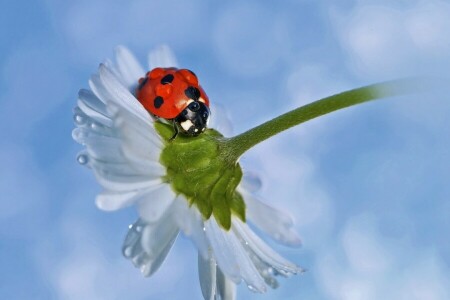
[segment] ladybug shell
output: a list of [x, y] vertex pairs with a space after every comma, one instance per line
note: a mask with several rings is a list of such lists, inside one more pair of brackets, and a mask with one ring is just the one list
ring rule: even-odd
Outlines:
[[193, 101], [198, 101], [202, 102], [209, 108], [209, 100], [204, 91], [198, 83], [197, 76], [191, 71], [186, 69], [168, 68], [156, 68], [146, 73], [144, 78], [139, 79], [139, 84], [136, 91], [136, 96], [138, 100], [149, 112], [158, 117], [169, 119], [175, 118]]

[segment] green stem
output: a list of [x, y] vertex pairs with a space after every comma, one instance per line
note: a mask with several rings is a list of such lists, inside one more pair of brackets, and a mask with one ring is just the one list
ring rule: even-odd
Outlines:
[[312, 119], [340, 109], [377, 99], [396, 96], [406, 95], [430, 90], [433, 85], [434, 81], [419, 79], [401, 79], [371, 85], [343, 92], [311, 103], [293, 110], [249, 130], [234, 137], [225, 140], [223, 145], [227, 152], [229, 160], [237, 161], [240, 156], [255, 145], [287, 129]]

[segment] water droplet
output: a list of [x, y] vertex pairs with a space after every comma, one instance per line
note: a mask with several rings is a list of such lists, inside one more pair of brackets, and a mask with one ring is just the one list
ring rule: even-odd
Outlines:
[[82, 165], [83, 165], [87, 164], [89, 159], [88, 160], [88, 156], [84, 154], [80, 154], [77, 158], [78, 163]]
[[257, 288], [252, 285], [247, 285], [248, 289], [253, 292], [259, 292]]
[[203, 231], [206, 232], [206, 227], [203, 227]]
[[135, 229], [135, 231], [140, 232], [142, 231], [142, 226], [136, 226]]
[[278, 282], [275, 278], [271, 277], [266, 277], [268, 278], [264, 278], [267, 285], [268, 285], [273, 289], [275, 289], [279, 287], [279, 283]]
[[132, 247], [129, 246], [127, 247], [123, 250], [123, 255], [128, 258], [131, 256], [132, 252]]
[[82, 125], [84, 124], [86, 120], [85, 119], [82, 115], [78, 114], [75, 114], [74, 116], [74, 120], [77, 125]]

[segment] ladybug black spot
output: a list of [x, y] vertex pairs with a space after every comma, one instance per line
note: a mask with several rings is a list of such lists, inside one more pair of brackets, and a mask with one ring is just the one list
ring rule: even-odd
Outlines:
[[198, 88], [191, 86], [190, 86], [185, 90], [185, 94], [187, 97], [196, 101], [198, 101], [198, 100], [200, 96], [200, 92]]
[[154, 100], [154, 104], [155, 108], [159, 109], [163, 104], [164, 102], [163, 98], [159, 96], [157, 96]]
[[145, 77], [141, 82], [138, 87], [139, 91], [140, 90], [144, 87], [148, 80], [148, 77]]
[[172, 74], [168, 74], [162, 78], [160, 82], [164, 85], [170, 83], [174, 80], [174, 76]]

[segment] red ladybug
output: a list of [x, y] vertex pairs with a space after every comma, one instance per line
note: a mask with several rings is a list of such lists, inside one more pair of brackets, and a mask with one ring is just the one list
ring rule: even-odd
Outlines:
[[197, 136], [205, 130], [210, 116], [209, 103], [209, 99], [198, 82], [197, 76], [191, 71], [187, 69], [167, 68], [156, 68], [146, 73], [145, 77], [139, 79], [139, 84], [136, 91], [136, 96], [140, 103], [151, 113], [157, 117], [166, 119], [173, 122], [175, 134], [171, 139], [175, 138], [180, 129], [184, 133], [191, 136]]

